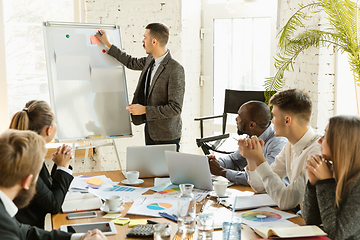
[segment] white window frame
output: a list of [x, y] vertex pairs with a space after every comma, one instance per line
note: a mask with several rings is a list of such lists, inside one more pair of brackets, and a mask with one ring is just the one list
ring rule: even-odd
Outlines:
[[[3, 6], [3, 0], [0, 0], [0, 14], [1, 12], [0, 21], [0, 37], [0, 52], [0, 109], [0, 133], [8, 129], [9, 125], [8, 101], [7, 86], [6, 62], [5, 43], [4, 29]], [[85, 0], [74, 0], [74, 18], [76, 22], [85, 22], [86, 17], [85, 6]]]
[[[202, 95], [201, 116], [209, 116], [213, 115], [213, 95], [214, 91], [213, 86], [213, 71], [214, 73], [213, 64], [213, 25], [214, 19], [244, 18], [267, 17], [271, 17], [271, 40], [272, 38], [270, 56], [270, 76], [268, 77], [275, 75], [274, 61], [273, 57], [275, 56], [276, 50], [276, 32], [277, 8], [278, 0], [257, 0], [255, 1], [245, 1], [242, 3], [238, 1], [228, 1], [222, 4], [208, 4], [204, 0], [202, 16], [202, 29], [201, 33], [202, 41], [202, 60], [200, 85], [202, 86]], [[210, 120], [204, 122], [204, 135], [209, 136], [213, 134], [213, 132], [221, 132], [221, 124], [216, 124]], [[227, 125], [227, 132], [237, 133], [236, 125]]]

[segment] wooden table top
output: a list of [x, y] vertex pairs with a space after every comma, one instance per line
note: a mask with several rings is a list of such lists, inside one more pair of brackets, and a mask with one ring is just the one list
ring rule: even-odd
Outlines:
[[[60, 213], [52, 216], [52, 221], [53, 229], [59, 229], [61, 225], [83, 223], [108, 221], [112, 219], [107, 219], [101, 218], [106, 214], [98, 209], [96, 218], [78, 219], [70, 220], [66, 219], [67, 214]], [[162, 223], [169, 223], [171, 227], [171, 237], [166, 239], [173, 239], [175, 235], [180, 236], [180, 239], [197, 239], [192, 236], [183, 236], [177, 233], [177, 225], [178, 224], [164, 218], [157, 218], [145, 216], [133, 215], [126, 215], [126, 213], [129, 209], [133, 203], [125, 203], [125, 209], [121, 212], [123, 217], [128, 217], [132, 219], [150, 219]], [[78, 173], [73, 175], [85, 175], [90, 176], [105, 175], [109, 178], [116, 182], [121, 182], [121, 181], [125, 179], [121, 171], [104, 171], [102, 172], [94, 172]], [[110, 235], [106, 237], [110, 240], [117, 239], [117, 240], [126, 239], [142, 239], [140, 238], [127, 238], [126, 235], [131, 229], [126, 225], [123, 226], [119, 225], [115, 225], [118, 233], [115, 235]], [[241, 239], [244, 240], [256, 239], [261, 238], [256, 234], [255, 234], [251, 228], [243, 224], [242, 227]], [[139, 187], [153, 187], [154, 181], [153, 177], [152, 178], [144, 179], [144, 183], [140, 184]], [[235, 189], [242, 191], [253, 191], [250, 187], [237, 185], [234, 186], [229, 187]], [[306, 225], [303, 219], [299, 217], [295, 217], [288, 220], [300, 225]], [[213, 239], [222, 239], [222, 232], [215, 229]], [[150, 190], [144, 194], [151, 194], [156, 193]], [[214, 202], [210, 200], [212, 202], [206, 204], [205, 211], [208, 205], [210, 205]], [[198, 204], [198, 208], [199, 210], [202, 204]], [[225, 209], [227, 208], [221, 207], [219, 207]], [[121, 183], [118, 185], [122, 185]]]

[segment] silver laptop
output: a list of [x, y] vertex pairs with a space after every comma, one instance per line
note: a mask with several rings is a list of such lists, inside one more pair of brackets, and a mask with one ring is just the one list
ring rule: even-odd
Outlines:
[[166, 160], [169, 172], [171, 182], [174, 184], [178, 184], [189, 183], [194, 184], [195, 188], [210, 190], [213, 190], [210, 170], [207, 157], [202, 155], [196, 155], [184, 153], [165, 151]]
[[127, 147], [126, 154], [126, 171], [139, 171], [139, 178], [160, 177], [165, 176], [169, 176], [169, 174], [165, 157], [165, 150], [172, 151], [176, 151], [176, 144], [167, 144], [165, 145], [155, 145], [139, 146], [135, 146]]

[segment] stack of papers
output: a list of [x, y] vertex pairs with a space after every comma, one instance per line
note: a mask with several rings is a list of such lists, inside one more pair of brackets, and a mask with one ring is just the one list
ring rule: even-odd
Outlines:
[[92, 194], [88, 193], [71, 193], [69, 191], [65, 197], [62, 207], [62, 212], [64, 213], [82, 211], [87, 211], [101, 209], [99, 208], [103, 205], [101, 200], [97, 197]]
[[[180, 194], [180, 190], [179, 185], [175, 185], [170, 182], [170, 178], [155, 178], [154, 183], [154, 187], [153, 187], [149, 189], [158, 193], [158, 194], [165, 195], [173, 195], [177, 196]], [[197, 202], [201, 202], [209, 193], [210, 192], [209, 190], [197, 189], [193, 189], [192, 193], [193, 193], [195, 198]]]

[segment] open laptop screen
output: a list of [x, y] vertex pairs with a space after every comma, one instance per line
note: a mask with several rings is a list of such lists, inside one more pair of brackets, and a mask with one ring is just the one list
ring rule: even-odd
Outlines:
[[165, 154], [168, 168], [171, 182], [174, 184], [178, 184], [189, 183], [194, 184], [195, 188], [210, 190], [213, 190], [212, 186], [211, 175], [208, 162], [208, 157], [201, 155], [196, 155], [184, 153], [165, 151]]

